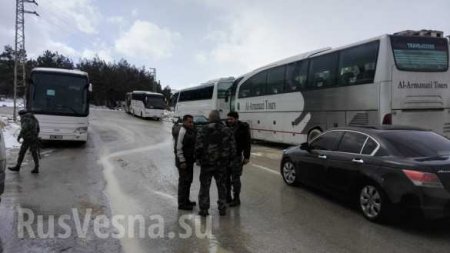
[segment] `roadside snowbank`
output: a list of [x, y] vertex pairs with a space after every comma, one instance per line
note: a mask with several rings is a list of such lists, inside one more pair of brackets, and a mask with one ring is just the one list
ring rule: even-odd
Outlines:
[[[9, 99], [0, 100], [0, 107], [13, 107], [14, 105], [14, 101], [15, 100], [7, 98]], [[17, 99], [16, 102], [17, 107], [22, 108], [24, 107], [23, 100], [24, 99]]]
[[5, 144], [6, 149], [11, 149], [20, 147], [21, 143], [17, 142], [17, 137], [19, 134], [20, 130], [20, 126], [12, 120], [12, 118], [4, 116], [0, 116], [0, 124], [3, 132]]

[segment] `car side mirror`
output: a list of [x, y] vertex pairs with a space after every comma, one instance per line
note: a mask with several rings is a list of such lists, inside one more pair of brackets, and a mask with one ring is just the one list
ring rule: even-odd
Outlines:
[[303, 142], [300, 146], [300, 149], [303, 150], [310, 151], [310, 147], [308, 143], [306, 142], [304, 144]]

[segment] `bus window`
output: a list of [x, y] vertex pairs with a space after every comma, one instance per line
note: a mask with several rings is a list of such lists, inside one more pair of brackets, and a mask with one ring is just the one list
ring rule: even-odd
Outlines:
[[251, 89], [252, 85], [252, 83], [251, 79], [248, 79], [240, 86], [239, 91], [239, 98], [245, 98], [250, 96]]
[[267, 73], [267, 70], [259, 73], [252, 77], [251, 96], [261, 96], [266, 94]]
[[232, 81], [228, 82], [219, 82], [217, 85], [217, 98], [222, 99], [226, 97], [226, 93], [233, 83]]
[[391, 36], [391, 43], [394, 55], [396, 65], [399, 70], [410, 71], [428, 72], [447, 71], [448, 67], [448, 41], [442, 38], [416, 37]]
[[378, 52], [379, 43], [380, 42], [376, 41], [348, 49], [346, 49], [340, 52], [339, 63], [339, 85], [348, 85], [369, 83], [373, 83], [376, 68], [376, 64]]
[[283, 87], [284, 89], [285, 78], [286, 66], [281, 66], [279, 67], [273, 68], [269, 70], [268, 69], [267, 80], [267, 88], [266, 93], [269, 94], [277, 94], [282, 93], [284, 92]]
[[284, 92], [295, 92], [305, 88], [306, 86], [307, 76], [307, 72], [308, 66], [307, 61], [303, 61], [301, 62], [297, 62], [287, 65], [286, 72], [286, 80], [285, 85]]
[[323, 55], [311, 59], [310, 64], [309, 80], [308, 84], [308, 88], [320, 88], [333, 86], [335, 83], [336, 72], [337, 56], [335, 52], [330, 54]]

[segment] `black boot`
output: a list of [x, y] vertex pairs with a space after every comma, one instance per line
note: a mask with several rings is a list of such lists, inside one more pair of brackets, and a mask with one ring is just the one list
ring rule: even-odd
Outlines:
[[38, 174], [39, 172], [39, 166], [35, 166], [35, 168], [30, 172], [34, 174]]
[[15, 166], [13, 167], [9, 167], [7, 168], [11, 171], [18, 172], [20, 171], [20, 167], [19, 166]]
[[205, 217], [209, 215], [208, 210], [200, 210], [198, 214], [203, 217]]
[[234, 200], [232, 198], [231, 195], [228, 195], [226, 199], [226, 203], [229, 204]]
[[225, 216], [226, 214], [226, 209], [224, 208], [219, 210], [219, 215], [221, 216]]
[[240, 199], [239, 194], [235, 194], [234, 197], [233, 201], [230, 203], [231, 208], [232, 207], [239, 206], [241, 202], [240, 203]]

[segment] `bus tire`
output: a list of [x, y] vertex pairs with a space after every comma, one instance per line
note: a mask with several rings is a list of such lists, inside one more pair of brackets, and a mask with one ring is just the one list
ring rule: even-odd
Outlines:
[[322, 130], [319, 128], [313, 128], [315, 129], [311, 129], [308, 134], [307, 139], [308, 143], [309, 143], [314, 139], [321, 134], [322, 134]]

